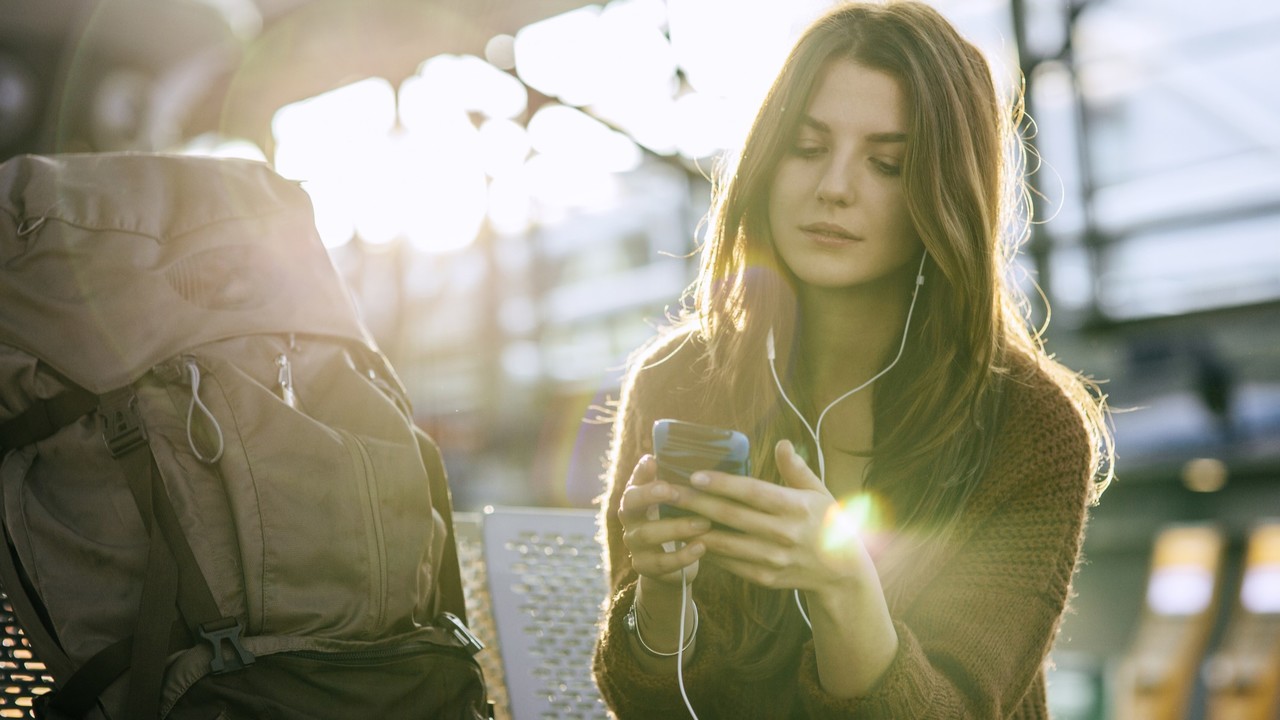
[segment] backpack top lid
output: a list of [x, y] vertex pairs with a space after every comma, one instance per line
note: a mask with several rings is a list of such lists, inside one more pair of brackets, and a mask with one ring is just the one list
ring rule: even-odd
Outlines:
[[282, 178], [263, 163], [242, 160], [138, 153], [21, 155], [0, 164], [0, 341], [35, 355], [84, 389], [98, 394], [134, 381], [157, 363], [197, 345], [243, 334], [282, 333], [329, 336], [374, 347], [315, 229], [310, 199], [298, 184]]

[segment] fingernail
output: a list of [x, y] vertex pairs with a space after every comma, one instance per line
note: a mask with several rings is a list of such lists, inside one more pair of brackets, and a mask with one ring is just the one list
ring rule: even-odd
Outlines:
[[690, 524], [692, 530], [701, 532], [709, 530], [711, 526], [709, 521], [703, 518], [692, 519]]
[[705, 486], [709, 484], [710, 480], [709, 476], [707, 474], [700, 472], [696, 472], [690, 478], [691, 484], [697, 486]]
[[691, 554], [697, 556], [702, 555], [705, 551], [705, 546], [699, 543], [693, 545], [689, 547]]
[[669, 495], [669, 488], [665, 485], [659, 484], [654, 486], [653, 491], [652, 491], [655, 497], [664, 498]]

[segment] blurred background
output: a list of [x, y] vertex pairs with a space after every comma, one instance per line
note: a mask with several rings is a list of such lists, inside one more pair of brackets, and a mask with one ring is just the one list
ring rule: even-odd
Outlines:
[[[651, 335], [693, 278], [695, 242], [717, 153], [735, 144], [792, 40], [828, 0], [367, 0], [0, 0], [0, 160], [19, 153], [151, 150], [258, 158], [303, 184], [313, 199], [320, 233], [371, 329], [407, 384], [420, 422], [443, 445], [459, 509], [498, 505], [589, 507], [599, 491], [610, 409], [626, 354]], [[1092, 514], [1075, 600], [1054, 652], [1051, 700], [1058, 718], [1155, 717], [1120, 696], [1161, 695], [1181, 717], [1215, 716], [1214, 697], [1278, 680], [1275, 622], [1244, 634], [1265, 639], [1249, 653], [1235, 646], [1241, 617], [1280, 618], [1280, 535], [1268, 534], [1280, 512], [1280, 66], [1280, 3], [1268, 0], [936, 0], [934, 4], [989, 54], [1006, 89], [1024, 81], [1034, 127], [1026, 130], [1042, 159], [1034, 174], [1037, 225], [1018, 260], [1053, 308], [1047, 347], [1068, 364], [1104, 381], [1116, 414], [1119, 479]]]

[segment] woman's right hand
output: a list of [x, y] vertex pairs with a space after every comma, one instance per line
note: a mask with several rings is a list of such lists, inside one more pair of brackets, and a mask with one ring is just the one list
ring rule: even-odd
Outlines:
[[[645, 455], [637, 463], [622, 495], [618, 516], [623, 528], [623, 540], [631, 557], [632, 566], [640, 577], [642, 586], [657, 584], [679, 589], [684, 569], [684, 582], [692, 583], [698, 572], [699, 561], [706, 547], [696, 539], [711, 528], [708, 520], [697, 516], [659, 518], [659, 505], [676, 501], [681, 493], [697, 492], [689, 488], [677, 486], [658, 480], [656, 476], [656, 461], [652, 455]], [[657, 588], [645, 587], [651, 592]]]
[[[698, 574], [699, 560], [705, 551], [705, 544], [698, 538], [710, 529], [710, 522], [699, 516], [660, 518], [659, 505], [676, 502], [686, 493], [697, 493], [692, 488], [677, 486], [656, 479], [656, 460], [649, 454], [638, 461], [623, 492], [618, 513], [622, 528], [623, 541], [631, 557], [632, 566], [639, 576], [634, 598], [637, 626], [631, 645], [638, 662], [650, 672], [668, 672], [678, 656], [671, 655], [655, 656], [653, 652], [674, 653], [678, 648], [693, 649], [694, 625], [681, 634], [681, 618], [697, 612], [691, 592], [685, 592], [682, 582], [691, 584]], [[685, 661], [690, 662], [692, 651], [684, 654]]]

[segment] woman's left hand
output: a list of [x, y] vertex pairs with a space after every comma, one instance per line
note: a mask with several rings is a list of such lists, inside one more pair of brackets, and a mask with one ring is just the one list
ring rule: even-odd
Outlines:
[[837, 549], [824, 542], [824, 532], [836, 509], [836, 501], [825, 486], [796, 453], [791, 442], [783, 440], [775, 448], [775, 458], [784, 484], [775, 484], [754, 478], [711, 471], [696, 473], [691, 480], [698, 492], [684, 494], [679, 505], [742, 532], [712, 530], [699, 538], [707, 548], [708, 560], [754, 583], [771, 588], [794, 588], [812, 592], [835, 591], [861, 584], [874, 570], [869, 556], [857, 536], [843, 537]]

